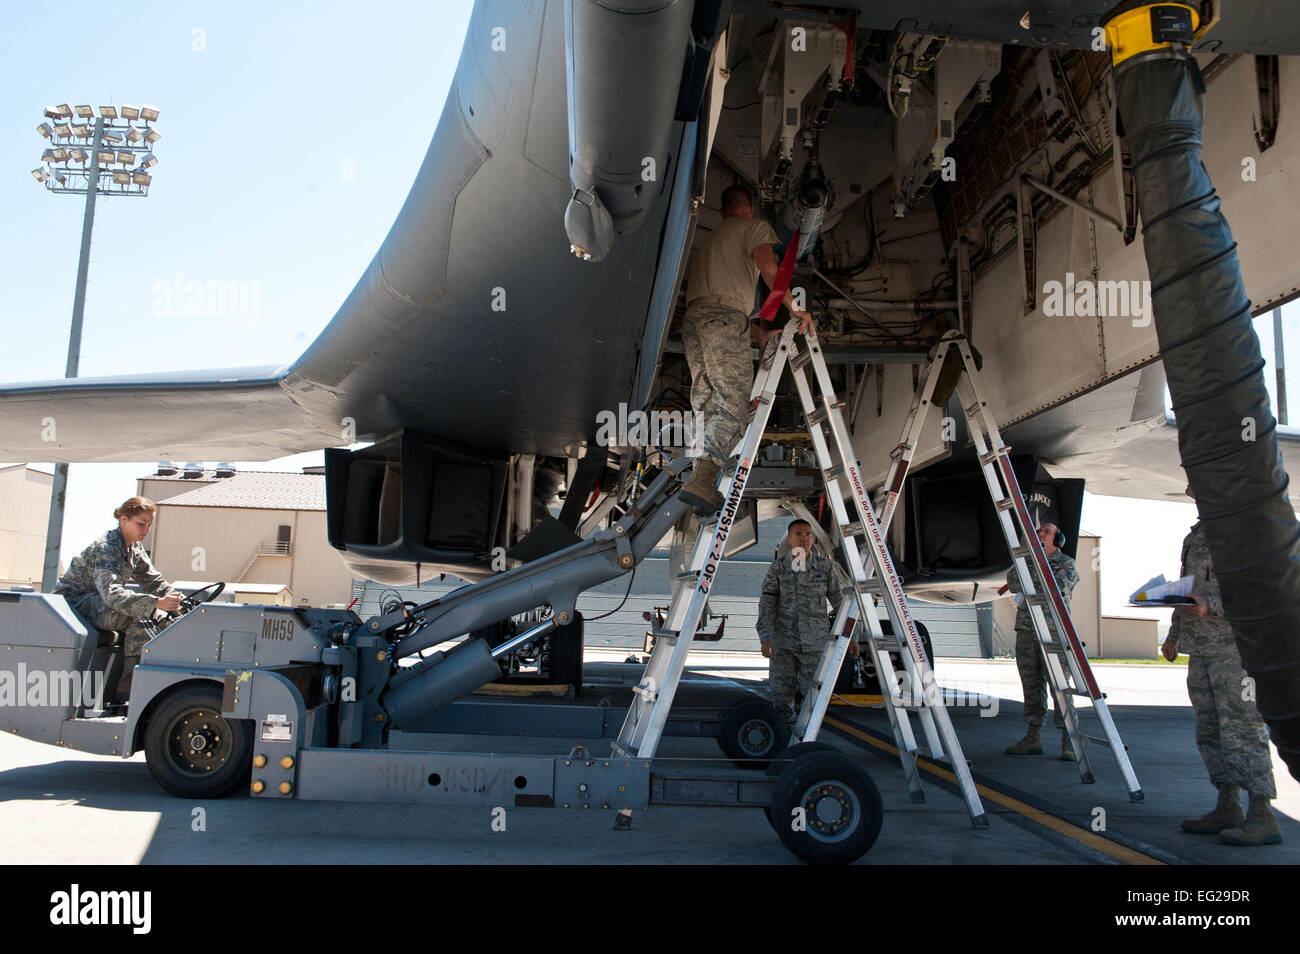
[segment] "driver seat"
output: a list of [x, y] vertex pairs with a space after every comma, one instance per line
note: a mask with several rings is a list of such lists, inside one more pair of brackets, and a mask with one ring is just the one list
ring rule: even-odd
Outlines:
[[84, 713], [85, 717], [94, 717], [104, 715], [108, 706], [127, 701], [123, 698], [119, 700], [116, 688], [122, 673], [124, 662], [122, 636], [118, 631], [103, 630], [88, 626], [89, 630], [97, 635], [96, 644], [91, 648], [82, 669], [87, 673], [102, 674], [104, 691], [101, 703], [104, 708], [96, 710], [87, 705]]

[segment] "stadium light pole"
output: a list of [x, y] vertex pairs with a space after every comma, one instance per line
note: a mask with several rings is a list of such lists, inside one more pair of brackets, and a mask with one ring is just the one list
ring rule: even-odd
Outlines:
[[[149, 169], [157, 162], [151, 151], [160, 135], [151, 123], [158, 118], [158, 110], [151, 106], [101, 106], [96, 117], [93, 106], [46, 106], [45, 121], [36, 130], [47, 143], [40, 166], [31, 171], [34, 179], [54, 194], [85, 194], [85, 205], [65, 378], [75, 378], [78, 374], [89, 260], [96, 200], [99, 195], [147, 196], [152, 177]], [[57, 463], [55, 468], [40, 591], [50, 593], [57, 582], [69, 464]], [[114, 176], [126, 171], [127, 177]]]

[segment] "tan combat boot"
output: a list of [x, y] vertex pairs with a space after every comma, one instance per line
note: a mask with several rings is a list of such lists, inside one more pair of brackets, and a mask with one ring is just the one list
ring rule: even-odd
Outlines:
[[1006, 754], [1018, 755], [1023, 754], [1043, 754], [1043, 748], [1041, 738], [1041, 729], [1037, 726], [1028, 726], [1026, 734], [1019, 742], [1007, 747]]
[[1241, 789], [1237, 786], [1225, 785], [1219, 787], [1219, 797], [1215, 809], [1201, 817], [1183, 819], [1180, 824], [1181, 831], [1200, 834], [1217, 834], [1240, 825], [1244, 822], [1246, 817], [1240, 803]]
[[693, 465], [691, 476], [682, 486], [681, 495], [682, 499], [693, 506], [698, 514], [706, 516], [720, 510], [724, 501], [717, 488], [720, 467], [709, 457], [699, 457]]
[[1249, 798], [1249, 809], [1244, 823], [1219, 832], [1219, 841], [1225, 844], [1239, 846], [1249, 846], [1282, 843], [1282, 836], [1279, 824], [1269, 805], [1269, 799], [1252, 793]]
[[1061, 729], [1061, 746], [1059, 755], [1059, 759], [1063, 761], [1076, 761], [1076, 756], [1067, 730]]

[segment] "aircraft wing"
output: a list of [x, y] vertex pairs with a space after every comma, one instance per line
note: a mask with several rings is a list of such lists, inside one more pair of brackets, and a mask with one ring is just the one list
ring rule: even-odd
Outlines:
[[[1088, 492], [1102, 495], [1185, 502], [1185, 480], [1179, 452], [1177, 426], [1164, 407], [1164, 366], [1157, 362], [1005, 430], [1005, 437], [1017, 452], [1034, 452], [1057, 477], [1086, 479]], [[1300, 473], [1300, 429], [1278, 426], [1279, 447], [1288, 473]], [[1291, 504], [1300, 510], [1300, 486], [1290, 487]]]
[[311, 386], [284, 367], [262, 367], [83, 378], [0, 386], [0, 457], [15, 460], [71, 460], [91, 462], [187, 459], [211, 460], [271, 458], [345, 442], [335, 421], [333, 394]]
[[[668, 218], [669, 205], [685, 209], [696, 136], [694, 123], [672, 122], [661, 172], [651, 185], [644, 223], [596, 266], [572, 255], [562, 222], [572, 191], [568, 169], [563, 4], [485, 3], [475, 7], [456, 75], [419, 173], [385, 241], [329, 325], [292, 366], [11, 384], [0, 387], [0, 459], [74, 462], [181, 458], [255, 460], [382, 437], [407, 428], [495, 453], [569, 454], [595, 433], [597, 413], [626, 401], [638, 406], [645, 365], [656, 357], [675, 287], [670, 287], [688, 228], [684, 213]], [[491, 49], [498, 28], [509, 32], [509, 56]], [[660, 93], [675, 100], [675, 86]]]

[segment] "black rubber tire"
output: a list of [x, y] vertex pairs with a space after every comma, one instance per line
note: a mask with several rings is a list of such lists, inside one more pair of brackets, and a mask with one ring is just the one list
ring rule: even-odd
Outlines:
[[550, 636], [551, 654], [551, 682], [558, 684], [567, 684], [572, 685], [575, 697], [581, 693], [584, 673], [584, 620], [581, 613], [575, 613], [573, 621], [554, 630]]
[[[185, 798], [220, 798], [247, 784], [252, 770], [253, 726], [251, 720], [227, 720], [221, 717], [222, 689], [212, 683], [184, 685], [170, 691], [150, 714], [144, 738], [147, 767], [155, 781], [170, 794]], [[189, 718], [200, 719], [203, 726], [211, 726], [211, 731], [203, 733], [205, 749], [214, 752], [218, 760], [201, 772], [183, 764], [184, 756], [176, 751], [169, 751], [169, 744], [185, 744], [177, 738], [177, 730], [184, 731]]]
[[[873, 780], [861, 765], [843, 753], [808, 752], [789, 764], [779, 777], [773, 789], [770, 807], [772, 819], [787, 820], [785, 824], [774, 826], [780, 839], [793, 854], [811, 864], [848, 864], [858, 859], [870, 849], [878, 837], [883, 823], [883, 801]], [[804, 830], [795, 830], [793, 809], [804, 808]]]
[[763, 700], [753, 699], [734, 706], [723, 715], [717, 741], [724, 754], [740, 768], [765, 771], [773, 757], [787, 746], [789, 739], [789, 730], [773, 705]]
[[[797, 758], [810, 752], [840, 752], [838, 748], [829, 743], [820, 741], [812, 741], [798, 743], [788, 746], [768, 765], [765, 773], [769, 776], [778, 776]], [[771, 826], [773, 817], [770, 806], [763, 806], [763, 813]]]

